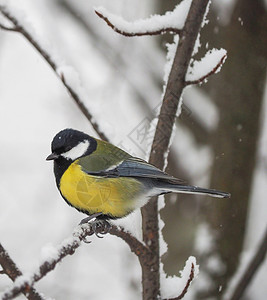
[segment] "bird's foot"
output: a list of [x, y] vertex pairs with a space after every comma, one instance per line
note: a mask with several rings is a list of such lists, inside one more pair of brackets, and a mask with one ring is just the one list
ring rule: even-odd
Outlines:
[[97, 219], [92, 222], [92, 229], [95, 234], [98, 238], [102, 238], [104, 237], [100, 235], [104, 235], [108, 233], [109, 233], [110, 229], [111, 229], [111, 225], [107, 220], [103, 219]]
[[[103, 219], [97, 219], [98, 216], [102, 215], [102, 213], [95, 213], [81, 220], [82, 221], [78, 224], [80, 225], [90, 223], [94, 235], [95, 234], [98, 238], [102, 238], [104, 237], [100, 235], [104, 235], [108, 233], [109, 233], [110, 229], [111, 229], [111, 225], [107, 220]], [[96, 218], [95, 219], [95, 220], [92, 219]]]

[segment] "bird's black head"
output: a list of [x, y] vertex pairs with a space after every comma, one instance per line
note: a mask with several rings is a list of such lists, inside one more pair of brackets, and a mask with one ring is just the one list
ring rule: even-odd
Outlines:
[[56, 160], [62, 158], [66, 159], [70, 161], [73, 161], [83, 156], [88, 155], [94, 151], [95, 151], [97, 144], [96, 140], [88, 135], [82, 132], [72, 129], [65, 129], [56, 134], [51, 144], [51, 148], [52, 152], [45, 160]]

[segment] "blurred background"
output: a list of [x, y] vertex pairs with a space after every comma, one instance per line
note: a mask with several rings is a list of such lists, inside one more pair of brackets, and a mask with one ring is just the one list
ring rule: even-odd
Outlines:
[[[175, 136], [171, 147], [167, 172], [192, 184], [224, 190], [232, 194], [231, 198], [222, 200], [182, 195], [171, 195], [166, 198], [166, 205], [161, 211], [161, 217], [164, 223], [163, 235], [169, 249], [162, 257], [165, 272], [170, 276], [178, 275], [188, 257], [194, 255], [200, 265], [200, 274], [191, 287], [185, 299], [224, 299], [233, 288], [238, 277], [255, 252], [266, 228], [267, 212], [267, 97], [266, 93], [267, 25], [266, 1], [256, 0], [213, 0], [208, 17], [209, 23], [202, 29], [200, 42], [202, 46], [196, 58], [200, 59], [209, 48], [226, 48], [228, 57], [220, 73], [210, 77], [207, 84], [187, 88], [184, 94], [182, 113], [177, 120]], [[24, 273], [34, 271], [50, 245], [57, 245], [70, 235], [75, 227], [84, 216], [66, 205], [56, 189], [51, 163], [44, 161], [50, 151], [50, 144], [54, 135], [63, 128], [70, 127], [95, 135], [93, 129], [69, 96], [62, 84], [44, 60], [20, 34], [0, 31], [0, 122], [1, 126], [0, 143], [0, 241]], [[60, 64], [69, 65], [75, 69], [86, 92], [86, 105], [114, 144], [139, 157], [146, 158], [152, 137], [150, 123], [156, 115], [161, 98], [166, 57], [166, 43], [171, 43], [174, 38], [170, 35], [156, 37], [126, 38], [115, 33], [94, 14], [94, 7], [100, 5], [130, 21], [172, 10], [179, 1], [79, 0], [26, 0], [9, 2], [22, 11], [21, 19], [34, 29], [39, 40]], [[52, 298], [59, 299], [141, 299], [140, 268], [137, 258], [130, 252], [127, 245], [118, 238], [107, 235], [102, 241], [92, 236], [93, 243], [82, 245], [74, 255], [66, 259], [36, 285], [37, 290]], [[259, 269], [242, 299], [265, 299], [267, 294], [266, 282], [267, 266], [266, 261]], [[7, 277], [0, 275], [0, 292], [12, 283]], [[140, 225], [140, 215], [129, 216], [132, 224]]]

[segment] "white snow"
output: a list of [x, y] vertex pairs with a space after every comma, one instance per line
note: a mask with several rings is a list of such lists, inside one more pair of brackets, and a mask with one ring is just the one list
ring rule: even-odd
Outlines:
[[[75, 68], [66, 63], [65, 61], [46, 38], [35, 27], [30, 21], [28, 16], [22, 9], [18, 9], [14, 2], [12, 0], [7, 7], [7, 10], [19, 20], [19, 22], [48, 55], [56, 66], [56, 71], [59, 77], [64, 76], [64, 79], [68, 86], [77, 94], [79, 98], [87, 107], [89, 111], [93, 116], [97, 116], [101, 115], [101, 110], [99, 106], [94, 104], [94, 102], [88, 100], [88, 96], [86, 90], [81, 82], [80, 78]], [[107, 135], [112, 134], [111, 125], [102, 118], [100, 123], [98, 117], [97, 122], [101, 131], [106, 133]]]
[[24, 273], [24, 274], [16, 278], [11, 288], [7, 288], [7, 289], [3, 291], [4, 292], [0, 294], [0, 299], [1, 299], [5, 296], [10, 296], [12, 288], [17, 288], [19, 288], [25, 284], [27, 284], [31, 285], [33, 281], [32, 275], [27, 273]]
[[48, 244], [43, 246], [41, 250], [40, 265], [44, 262], [46, 261], [49, 262], [54, 260], [58, 258], [59, 253], [57, 248], [52, 245], [52, 243], [48, 243]]
[[193, 56], [197, 54], [201, 46], [200, 37], [200, 32], [197, 36], [194, 47], [192, 55]]
[[[18, 5], [16, 1], [12, 0], [10, 1], [4, 1], [3, 7], [4, 6], [6, 11], [16, 18], [17, 21], [18, 19], [18, 25], [22, 26], [27, 33], [29, 33], [33, 40], [37, 42], [40, 47], [49, 53], [49, 55], [54, 62], [58, 64], [62, 64], [63, 63], [62, 59], [51, 44], [42, 33], [40, 28], [34, 23], [33, 24], [32, 15], [26, 13], [26, 12], [25, 8], [23, 4], [19, 5]], [[14, 27], [14, 25], [10, 22], [12, 21], [6, 20], [10, 23], [10, 27]]]
[[[21, 35], [0, 30], [1, 38], [0, 65], [1, 100], [0, 121], [2, 130], [1, 135], [1, 157], [5, 157], [0, 162], [0, 231], [1, 241], [24, 275], [17, 280], [18, 284], [26, 280], [30, 281], [33, 273], [38, 269], [40, 262], [54, 259], [58, 254], [57, 250], [64, 236], [68, 235], [84, 216], [68, 206], [61, 198], [55, 186], [52, 168], [45, 160], [50, 151], [50, 143], [55, 132], [67, 127], [77, 128], [94, 136], [94, 132], [68, 95], [62, 84], [40, 56]], [[120, 145], [128, 151], [138, 156], [144, 155], [144, 145], [141, 150], [138, 144], [129, 138], [129, 133], [143, 120], [148, 117], [148, 113], [141, 104], [143, 100], [150, 110], [159, 106], [160, 92], [158, 83], [162, 76], [165, 57], [155, 45], [153, 39], [145, 37], [141, 39], [126, 39], [114, 33], [106, 26], [99, 26], [100, 22], [91, 8], [95, 5], [102, 5], [129, 19], [136, 19], [155, 11], [155, 0], [134, 2], [130, 0], [107, 1], [103, 0], [69, 1], [89, 27], [90, 32], [82, 27], [53, 0], [0, 1], [1, 4], [5, 3], [19, 17], [20, 21], [57, 63], [57, 73], [64, 73], [66, 82], [79, 91], [79, 95], [92, 112], [102, 129]], [[42, 291], [48, 299], [114, 299], [132, 300], [141, 299], [141, 270], [137, 257], [130, 252], [127, 244], [115, 237], [108, 235], [101, 239], [92, 236], [92, 244], [83, 244], [74, 255], [67, 258], [37, 285], [38, 291]], [[174, 140], [174, 150], [176, 155], [183, 158], [182, 162], [194, 179], [207, 180], [211, 155], [206, 147], [198, 148], [189, 132], [181, 128], [175, 133], [178, 138]], [[257, 175], [256, 193], [251, 208], [250, 243], [254, 243], [264, 220], [265, 204], [265, 175], [263, 168]], [[141, 240], [141, 218], [139, 211], [121, 221], [128, 230]], [[259, 271], [250, 292], [256, 300], [265, 288], [264, 282], [266, 271], [266, 263]], [[166, 278], [162, 274], [163, 290], [168, 295], [168, 285], [173, 294], [177, 293], [177, 279]], [[12, 284], [9, 280], [1, 277], [0, 290], [5, 291]], [[147, 22], [152, 30], [159, 25], [149, 18]], [[202, 102], [198, 103], [199, 96], [196, 91], [193, 100], [197, 102], [196, 106], [203, 107]], [[214, 107], [214, 122], [208, 126], [212, 129], [216, 124], [216, 107]], [[175, 26], [182, 26], [185, 18], [181, 16]], [[177, 45], [173, 45], [173, 50], [169, 52], [171, 61]], [[161, 240], [161, 253], [165, 251], [166, 244]], [[211, 261], [211, 268], [216, 267], [216, 261]], [[170, 64], [168, 65], [165, 80], [169, 74]], [[127, 23], [126, 28], [132, 29], [131, 23]], [[163, 18], [159, 22], [166, 25]], [[190, 1], [184, 1], [188, 7]], [[17, 299], [25, 299], [22, 295]]]
[[192, 268], [192, 263], [194, 266], [194, 278], [195, 280], [199, 273], [199, 267], [196, 263], [196, 258], [192, 256], [190, 256], [186, 262], [185, 265], [184, 269], [180, 272], [180, 277], [172, 276], [166, 277], [166, 273], [165, 275], [163, 271], [161, 271], [161, 276], [160, 280], [161, 284], [161, 295], [163, 299], [174, 298], [179, 296], [183, 291], [190, 277], [191, 270]]
[[105, 17], [117, 28], [122, 31], [129, 33], [133, 33], [154, 32], [162, 29], [169, 28], [182, 29], [190, 7], [192, 0], [185, 0], [178, 4], [173, 11], [166, 12], [166, 14], [161, 16], [162, 15], [153, 15], [147, 19], [141, 19], [136, 21], [130, 22], [126, 21], [120, 16], [110, 13], [106, 8], [102, 7], [97, 7], [94, 9]]
[[[0, 71], [2, 107], [0, 111], [1, 128], [5, 128], [1, 136], [1, 154], [6, 158], [0, 161], [1, 169], [0, 176], [1, 180], [0, 221], [1, 241], [11, 256], [25, 274], [33, 274], [38, 268], [40, 262], [47, 258], [51, 259], [57, 255], [56, 248], [42, 245], [60, 245], [63, 237], [70, 233], [84, 216], [68, 206], [61, 197], [56, 188], [52, 168], [45, 160], [50, 151], [50, 144], [54, 134], [63, 128], [70, 127], [76, 128], [94, 135], [88, 123], [77, 108], [58, 79], [37, 52], [18, 34], [1, 31]], [[105, 57], [92, 47], [93, 39], [89, 42], [74, 25], [73, 21], [60, 11], [56, 11], [56, 3], [45, 0], [42, 7], [41, 1], [25, 1], [15, 4], [27, 7], [27, 14], [36, 17], [44, 28], [49, 28], [47, 20], [51, 21], [52, 32], [45, 32], [50, 41], [55, 35], [62, 38], [54, 41], [56, 48], [64, 49], [74, 59], [74, 69], [78, 69], [82, 81], [87, 82], [87, 100], [97, 107], [101, 114], [94, 116], [101, 123], [109, 123], [108, 130], [117, 132], [117, 140], [128, 134], [143, 116], [135, 103], [134, 94], [125, 79], [120, 77], [117, 72], [105, 61]], [[104, 239], [92, 238], [93, 244], [81, 246], [75, 255], [68, 257], [52, 272], [38, 283], [38, 290], [52, 298], [87, 299], [91, 297], [95, 299], [126, 299], [137, 299], [140, 294], [140, 267], [137, 258], [129, 251], [129, 247], [121, 239], [107, 235]], [[73, 68], [68, 70], [60, 62], [58, 70], [69, 71], [69, 75], [65, 75], [66, 81], [76, 88], [80, 84], [78, 79], [76, 85]], [[4, 292], [11, 284], [10, 280], [0, 280], [0, 290]], [[76, 43], [66, 45], [62, 32], [64, 32], [67, 41], [71, 35], [76, 37]], [[75, 50], [75, 45], [85, 50], [82, 56]], [[107, 290], [100, 288], [104, 279]], [[142, 74], [148, 72], [141, 63]], [[131, 272], [125, 275], [125, 264]], [[125, 137], [124, 144], [129, 147], [129, 141]], [[155, 92], [151, 90], [150, 94], [159, 99]], [[132, 108], [129, 112], [129, 106], [132, 102]], [[22, 295], [17, 299], [25, 299]], [[97, 19], [92, 12], [92, 18]]]
[[208, 25], [209, 21], [207, 18], [208, 14], [210, 10], [211, 2], [211, 0], [209, 0], [205, 13], [201, 26], [203, 28], [207, 23]]
[[137, 239], [141, 242], [143, 243], [142, 236], [142, 220], [140, 208], [129, 215], [121, 219], [116, 220], [112, 220], [111, 223], [117, 226], [120, 226], [125, 229], [124, 230], [128, 232]]
[[[206, 55], [199, 61], [193, 60], [188, 70], [186, 77], [186, 81], [194, 81], [200, 79], [211, 72], [219, 63], [221, 61], [222, 57], [226, 55], [227, 53], [225, 49], [216, 49], [214, 48], [206, 53]], [[220, 67], [216, 69], [215, 73], [217, 73], [220, 71], [222, 64]]]
[[[158, 216], [159, 224], [158, 222], [159, 230], [159, 243], [160, 253], [160, 257], [165, 253], [167, 252], [168, 248], [168, 244], [165, 242], [162, 231], [165, 225], [165, 224], [161, 217], [160, 212], [165, 206], [165, 199], [164, 195], [162, 195], [158, 197], [158, 204], [159, 218]], [[162, 265], [162, 269], [163, 271], [163, 267]]]
[[[173, 43], [170, 43], [166, 44], [167, 50], [167, 52], [166, 57], [167, 61], [164, 68], [164, 80], [165, 84], [167, 83], [168, 79], [171, 69], [171, 68], [174, 58], [178, 44], [179, 40], [179, 36], [177, 34], [174, 38]], [[165, 90], [165, 85], [163, 91], [164, 92]]]

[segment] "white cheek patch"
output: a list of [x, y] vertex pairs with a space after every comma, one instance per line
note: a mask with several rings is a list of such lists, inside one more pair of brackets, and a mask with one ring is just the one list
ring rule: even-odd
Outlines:
[[86, 140], [84, 141], [79, 143], [79, 144], [68, 151], [64, 153], [60, 154], [67, 159], [74, 160], [75, 160], [80, 157], [84, 155], [86, 152], [90, 144], [88, 140]]

